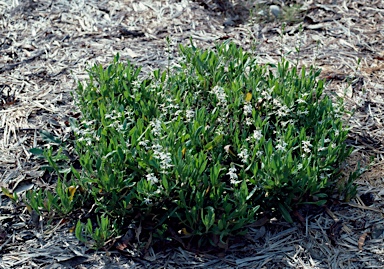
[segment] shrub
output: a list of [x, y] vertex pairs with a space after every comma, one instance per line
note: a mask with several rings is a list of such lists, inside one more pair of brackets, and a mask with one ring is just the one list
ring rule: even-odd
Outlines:
[[[65, 201], [65, 208], [90, 210], [93, 222], [85, 219], [77, 224], [76, 235], [84, 241], [90, 240], [100, 247], [107, 238], [120, 233], [132, 223], [140, 224], [142, 236], [150, 233], [159, 238], [169, 237], [177, 231], [183, 240], [198, 240], [199, 244], [226, 246], [229, 236], [246, 233], [246, 226], [257, 220], [259, 212], [279, 213], [291, 223], [290, 211], [300, 204], [323, 205], [337, 188], [346, 195], [353, 196], [356, 190], [352, 183], [356, 175], [344, 179], [339, 168], [352, 151], [346, 147], [347, 130], [340, 119], [344, 112], [341, 99], [337, 104], [323, 94], [324, 82], [316, 79], [321, 71], [314, 68], [298, 70], [284, 59], [277, 65], [259, 65], [254, 57], [232, 43], [218, 44], [213, 50], [201, 50], [193, 46], [179, 46], [182, 59], [178, 65], [168, 71], [155, 70], [151, 76], [140, 77], [140, 69], [129, 63], [120, 63], [118, 54], [107, 68], [95, 64], [89, 71], [89, 81], [79, 84], [75, 97], [82, 114], [81, 120], [73, 120], [74, 147], [82, 169], [65, 169], [65, 180], [60, 181], [60, 196], [55, 202]], [[63, 184], [67, 184], [68, 192], [63, 194]], [[96, 229], [102, 240], [93, 234]], [[39, 200], [44, 200], [40, 192]], [[348, 184], [339, 184], [346, 180]]]

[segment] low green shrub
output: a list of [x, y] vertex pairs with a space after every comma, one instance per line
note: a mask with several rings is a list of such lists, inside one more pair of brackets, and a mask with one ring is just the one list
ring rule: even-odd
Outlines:
[[[345, 113], [341, 100], [335, 103], [323, 93], [324, 81], [316, 79], [321, 72], [313, 67], [299, 70], [284, 59], [277, 65], [259, 65], [254, 57], [232, 43], [227, 42], [217, 45], [213, 50], [202, 50], [193, 46], [180, 46], [181, 61], [168, 72], [157, 70], [145, 78], [140, 77], [140, 69], [129, 63], [120, 63], [118, 54], [107, 68], [95, 64], [89, 71], [89, 80], [85, 83], [79, 83], [75, 98], [82, 115], [81, 119], [72, 121], [75, 138], [73, 144], [82, 169], [65, 169], [59, 188], [59, 197], [54, 201], [65, 206], [64, 214], [82, 207], [92, 221], [85, 219], [77, 223], [76, 234], [83, 241], [92, 240], [98, 249], [110, 236], [119, 234], [132, 223], [140, 224], [142, 236], [153, 234], [154, 238], [171, 237], [179, 232], [180, 238], [201, 244], [211, 243], [216, 246], [226, 246], [229, 236], [245, 233], [247, 225], [257, 220], [259, 213], [281, 214], [287, 221], [292, 222], [290, 211], [301, 204], [323, 205], [336, 190], [348, 197], [354, 196], [356, 189], [352, 183], [358, 174], [343, 178], [340, 167], [352, 151], [345, 144], [348, 131], [340, 118]], [[44, 201], [44, 195], [40, 194], [39, 199]], [[66, 183], [67, 193], [62, 188]], [[97, 229], [98, 235], [92, 234]]]

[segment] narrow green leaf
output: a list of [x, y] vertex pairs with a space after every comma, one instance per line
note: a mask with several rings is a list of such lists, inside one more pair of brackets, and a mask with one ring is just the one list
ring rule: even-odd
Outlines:
[[293, 221], [288, 210], [287, 210], [286, 206], [282, 205], [284, 204], [278, 203], [279, 208], [285, 220], [290, 223], [293, 223]]

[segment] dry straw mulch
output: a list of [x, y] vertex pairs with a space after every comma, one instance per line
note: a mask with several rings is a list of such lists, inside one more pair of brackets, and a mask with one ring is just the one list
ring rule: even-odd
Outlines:
[[[124, 0], [70, 0], [49, 1], [45, 0], [1, 0], [0, 8], [0, 185], [19, 193], [31, 188], [51, 188], [50, 177], [39, 170], [40, 163], [31, 156], [28, 149], [41, 145], [40, 130], [46, 130], [64, 138], [69, 135], [68, 118], [76, 113], [70, 93], [75, 89], [77, 80], [83, 80], [87, 77], [86, 68], [95, 63], [107, 64], [118, 51], [123, 58], [143, 66], [145, 73], [173, 62], [177, 43], [187, 43], [191, 36], [198, 46], [212, 47], [214, 42], [231, 39], [247, 50], [253, 49], [262, 64], [279, 60], [281, 50], [293, 52], [287, 57], [304, 65], [314, 64], [323, 69], [322, 75], [328, 82], [328, 93], [335, 93], [345, 98], [348, 109], [356, 111], [348, 122], [352, 126], [349, 142], [355, 149], [346, 170], [354, 168], [358, 161], [366, 164], [373, 160], [372, 166], [359, 181], [359, 197], [347, 204], [336, 205], [320, 213], [302, 212], [303, 218], [293, 225], [271, 220], [254, 225], [244, 240], [232, 244], [226, 252], [215, 254], [189, 252], [180, 248], [147, 253], [142, 257], [134, 257], [128, 252], [90, 252], [74, 238], [65, 225], [50, 226], [28, 213], [24, 207], [12, 204], [4, 194], [0, 198], [0, 268], [250, 268], [384, 268], [384, 220], [383, 216], [384, 180], [384, 130], [383, 126], [384, 96], [384, 6], [383, 0], [305, 1], [300, 12], [286, 27], [285, 34], [281, 37], [281, 22], [276, 20], [257, 20], [258, 9], [249, 17], [252, 5], [267, 1], [248, 1]], [[301, 42], [300, 55], [295, 54], [295, 48]], [[169, 48], [164, 38], [168, 36], [172, 39]], [[299, 22], [303, 24], [303, 32], [299, 31]], [[288, 5], [291, 1], [283, 1]]]

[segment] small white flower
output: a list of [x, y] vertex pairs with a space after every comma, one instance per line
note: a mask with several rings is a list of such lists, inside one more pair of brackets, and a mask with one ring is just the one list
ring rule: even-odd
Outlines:
[[297, 167], [298, 170], [301, 170], [303, 168], [303, 164], [301, 163], [299, 163]]
[[244, 163], [246, 163], [249, 157], [248, 151], [247, 149], [243, 149], [238, 155], [242, 160], [240, 160]]
[[187, 122], [190, 122], [193, 118], [195, 115], [195, 111], [191, 110], [187, 110], [186, 112], [186, 116]]
[[236, 173], [236, 171], [237, 171], [235, 167], [231, 167], [230, 169], [229, 167], [229, 172], [226, 174], [229, 175], [230, 179], [230, 183], [234, 185], [242, 182], [240, 181], [242, 180], [238, 180], [237, 181], [238, 177]]
[[280, 117], [283, 117], [289, 115], [290, 111], [291, 113], [291, 109], [289, 109], [286, 105], [281, 106], [277, 111], [277, 115]]
[[151, 182], [151, 184], [156, 184], [160, 181], [159, 180], [153, 173], [149, 173], [151, 174], [146, 175], [147, 181]]
[[160, 159], [160, 154], [161, 156], [163, 147], [159, 144], [156, 144], [152, 146], [153, 153], [153, 157], [157, 159]]
[[219, 100], [219, 104], [223, 104], [225, 107], [227, 103], [226, 97], [227, 98], [226, 94], [223, 88], [219, 86], [216, 85], [211, 91], [211, 93], [215, 94], [218, 100]]
[[155, 119], [151, 121], [150, 124], [152, 127], [151, 133], [152, 132], [156, 137], [159, 133], [160, 135], [161, 129], [161, 121], [159, 119]]
[[307, 141], [302, 141], [303, 146], [306, 147], [312, 147], [312, 146], [309, 140]]
[[160, 160], [162, 170], [166, 170], [168, 168], [172, 167], [171, 162], [172, 162], [171, 155], [168, 151], [167, 153], [162, 152], [161, 151], [160, 156], [161, 162]]
[[263, 137], [262, 134], [261, 130], [260, 129], [256, 129], [255, 131], [254, 129], [253, 138], [257, 141], [258, 141]]
[[246, 103], [245, 105], [244, 103], [243, 112], [244, 110], [244, 115], [252, 114], [252, 105], [248, 103]]
[[225, 148], [224, 149], [227, 154], [228, 154], [230, 153], [230, 149], [231, 145], [227, 145], [223, 147]]
[[297, 113], [300, 115], [307, 115], [309, 113], [308, 110], [303, 110], [305, 111], [298, 111]]
[[232, 185], [233, 185], [241, 183], [241, 180], [235, 180], [231, 179], [230, 182]]
[[152, 203], [151, 198], [150, 200], [148, 196], [147, 198], [144, 199], [144, 203], [147, 204], [147, 205]]
[[296, 101], [300, 104], [304, 103], [308, 103], [306, 101], [300, 98]]
[[272, 101], [273, 105], [274, 105], [278, 107], [282, 106], [281, 105], [280, 101], [279, 100], [275, 98], [274, 100], [273, 98], [273, 103]]
[[162, 150], [163, 148], [161, 145], [157, 143], [158, 144], [154, 144], [152, 147], [153, 150], [158, 152]]
[[281, 142], [277, 144], [275, 148], [276, 148], [277, 151], [282, 151], [282, 152], [286, 151], [286, 145], [288, 144], [283, 141], [281, 141]]
[[246, 120], [245, 124], [248, 126], [249, 126], [253, 125], [253, 121], [252, 118], [247, 117]]
[[[162, 190], [162, 186], [159, 187], [159, 189], [158, 187], [154, 193], [155, 194], [160, 194]], [[160, 189], [160, 187], [161, 187], [161, 188]]]
[[229, 167], [229, 172], [226, 174], [229, 175], [230, 179], [233, 180], [234, 180], [238, 179], [238, 175], [237, 177], [236, 171], [237, 171], [235, 167], [231, 167], [230, 169]]
[[146, 140], [144, 141], [139, 141], [138, 145], [141, 146], [145, 147], [146, 149], [147, 147], [147, 143], [150, 141]]
[[312, 146], [309, 140], [307, 141], [302, 141], [303, 148], [304, 152], [309, 153], [311, 152], [310, 146], [311, 148]]

